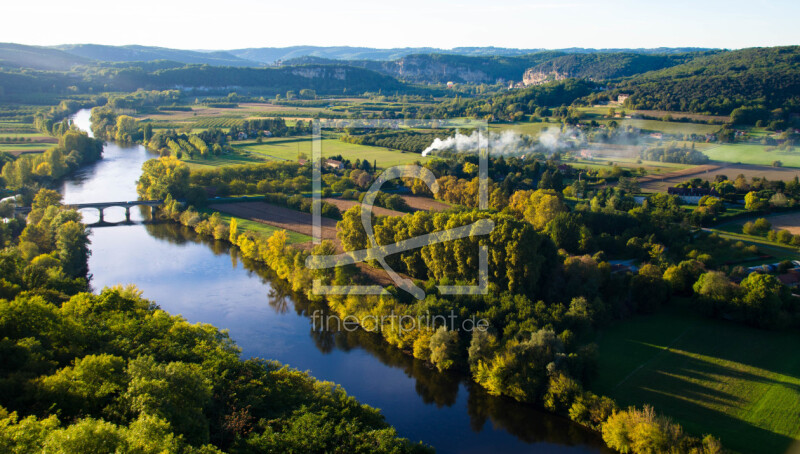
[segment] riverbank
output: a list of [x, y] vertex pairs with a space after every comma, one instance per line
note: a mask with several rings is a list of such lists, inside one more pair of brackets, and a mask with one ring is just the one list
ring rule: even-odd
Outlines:
[[[314, 312], [326, 310], [322, 304], [306, 300], [301, 294], [295, 293], [261, 263], [249, 260], [225, 242], [200, 238], [194, 231], [175, 223], [138, 223], [143, 218], [135, 211], [133, 224], [93, 229], [89, 267], [95, 290], [121, 282], [136, 284], [146, 298], [156, 301], [168, 312], [183, 315], [190, 323], [207, 322], [226, 330], [242, 349], [243, 356], [275, 359], [299, 370], [307, 370], [315, 377], [341, 384], [349, 394], [381, 411], [401, 436], [414, 440], [420, 440], [444, 453], [474, 451], [585, 453], [607, 452], [598, 436], [570, 422], [508, 399], [492, 396], [459, 374], [439, 371], [385, 343], [380, 336], [359, 330], [352, 332], [315, 328], [311, 318]], [[154, 156], [139, 146], [124, 147], [108, 142], [103, 160], [84, 169], [64, 185], [65, 201], [73, 203], [101, 200], [132, 200], [136, 198], [135, 182], [141, 172], [142, 163]]]

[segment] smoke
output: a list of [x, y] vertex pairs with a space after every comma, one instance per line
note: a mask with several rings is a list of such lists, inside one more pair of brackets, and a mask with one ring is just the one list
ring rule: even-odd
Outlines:
[[576, 144], [582, 143], [585, 139], [579, 130], [568, 129], [562, 132], [560, 128], [551, 127], [541, 133], [538, 140], [509, 130], [499, 133], [489, 132], [488, 138], [476, 131], [469, 135], [458, 133], [445, 139], [436, 138], [431, 145], [422, 152], [422, 156], [426, 156], [433, 151], [477, 152], [481, 148], [488, 146], [490, 155], [521, 155], [534, 152], [550, 153], [575, 148]]

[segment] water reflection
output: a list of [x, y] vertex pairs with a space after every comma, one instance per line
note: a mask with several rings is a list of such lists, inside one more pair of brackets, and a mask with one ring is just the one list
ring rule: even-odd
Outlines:
[[[132, 223], [92, 228], [90, 267], [93, 288], [98, 290], [111, 285], [132, 283], [139, 287], [145, 297], [155, 301], [166, 311], [184, 316], [188, 321], [210, 323], [229, 332], [244, 356], [274, 359], [295, 368], [308, 371], [317, 378], [337, 383], [362, 402], [378, 408], [402, 436], [428, 443], [441, 452], [537, 452], [570, 453], [607, 452], [597, 435], [567, 421], [510, 400], [491, 396], [463, 375], [455, 372], [443, 373], [387, 344], [376, 334], [363, 331], [345, 332], [313, 329], [309, 315], [317, 310], [326, 315], [326, 307], [294, 293], [265, 267], [240, 258], [236, 249], [222, 242], [198, 237], [193, 231], [174, 223], [151, 223], [148, 209], [140, 207], [131, 211]], [[123, 147], [107, 143], [103, 160], [84, 169], [63, 184], [63, 192], [66, 203], [136, 200], [135, 184], [143, 162], [153, 156], [141, 147]], [[79, 127], [88, 128], [88, 110], [75, 119]], [[88, 223], [93, 213], [87, 212], [85, 218]]]
[[[236, 249], [222, 242], [199, 237], [191, 230], [178, 224], [150, 224], [143, 226], [151, 236], [174, 245], [202, 244], [216, 256], [229, 255], [232, 268], [243, 267], [248, 274], [257, 279], [268, 289], [264, 297], [268, 306], [274, 314], [285, 315], [290, 312], [304, 319], [308, 335], [317, 351], [322, 355], [329, 356], [339, 352], [349, 353], [361, 351], [392, 369], [399, 370], [408, 378], [413, 380], [413, 391], [425, 405], [441, 409], [458, 410], [462, 400], [468, 417], [464, 420], [473, 434], [487, 433], [509, 451], [559, 451], [571, 447], [582, 452], [611, 452], [604, 450], [598, 436], [569, 421], [506, 398], [491, 396], [462, 373], [453, 371], [442, 373], [427, 363], [416, 359], [389, 345], [377, 334], [359, 330], [353, 331], [337, 330], [336, 324], [312, 324], [310, 314], [317, 312], [324, 317], [331, 314], [325, 305], [310, 301], [302, 295], [293, 292], [287, 283], [277, 278], [272, 271], [255, 262], [239, 257]], [[402, 419], [421, 419], [431, 426], [426, 430], [413, 430], [419, 437], [445, 452], [449, 451], [446, 446], [435, 444], [437, 419], [435, 410], [408, 414]], [[372, 365], [364, 370], [350, 371], [333, 379], [338, 383], [347, 383], [351, 374], [369, 374], [379, 381], [383, 370]], [[513, 435], [515, 444], [501, 437], [502, 432]], [[359, 397], [358, 389], [346, 384], [345, 389]], [[471, 448], [467, 443], [452, 450], [462, 452]], [[318, 366], [311, 371], [320, 378], [330, 379], [320, 373]], [[413, 434], [400, 432], [414, 439]], [[388, 418], [393, 424], [402, 426]], [[387, 407], [381, 407], [387, 414]], [[394, 392], [384, 388], [384, 392]]]

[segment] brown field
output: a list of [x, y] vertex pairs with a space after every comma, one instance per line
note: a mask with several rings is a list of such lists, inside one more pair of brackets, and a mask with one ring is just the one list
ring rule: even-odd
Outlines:
[[772, 223], [773, 229], [782, 229], [787, 230], [793, 234], [800, 234], [800, 213], [790, 213], [788, 214], [778, 215], [769, 217], [768, 220]]
[[[215, 204], [209, 205], [210, 209], [226, 213], [238, 217], [262, 223], [276, 227], [312, 236], [312, 215], [291, 209], [262, 202], [241, 202], [237, 203]], [[336, 241], [336, 220], [322, 217], [322, 238]]]
[[[312, 215], [287, 208], [261, 202], [240, 202], [238, 203], [216, 204], [209, 205], [210, 209], [226, 213], [237, 217], [312, 236]], [[365, 263], [356, 263], [359, 270], [373, 283], [383, 286], [394, 284], [387, 272], [380, 268], [374, 268]], [[336, 221], [328, 218], [322, 218], [322, 238], [333, 240], [338, 252], [343, 252], [341, 244], [336, 237]], [[312, 242], [296, 244], [295, 246], [308, 250], [312, 248]]]
[[326, 110], [321, 108], [286, 106], [277, 105], [269, 103], [241, 103], [237, 108], [221, 108], [198, 105], [191, 106], [193, 111], [174, 111], [160, 112], [143, 116], [142, 118], [148, 118], [153, 120], [170, 121], [192, 121], [204, 118], [224, 116], [236, 116], [254, 118], [257, 113], [262, 112], [266, 113], [273, 112], [293, 112], [297, 114], [299, 118], [303, 118], [304, 113], [310, 115], [316, 112]]
[[658, 174], [652, 174], [637, 178], [643, 190], [658, 191], [664, 191], [667, 187], [674, 186], [674, 184], [683, 182], [691, 178], [697, 177], [706, 178], [705, 175], [720, 169], [720, 165], [702, 165], [690, 167], [685, 169]]
[[[342, 212], [361, 204], [356, 200], [350, 200], [334, 198], [324, 198], [323, 200], [336, 206]], [[402, 216], [407, 213], [388, 209], [382, 207], [372, 206], [372, 212], [378, 216]]]
[[692, 178], [701, 178], [707, 180], [712, 180], [718, 175], [724, 175], [733, 181], [740, 173], [748, 179], [755, 177], [762, 177], [771, 180], [791, 180], [796, 176], [800, 176], [800, 169], [792, 168], [764, 166], [744, 164], [722, 164], [720, 165], [710, 165], [696, 166], [686, 170], [643, 177], [639, 179], [643, 191], [652, 192], [666, 191], [667, 188]]
[[420, 196], [404, 195], [402, 197], [411, 208], [416, 211], [443, 211], [452, 208], [452, 206], [448, 204], [428, 197]]
[[47, 149], [43, 148], [41, 149], [32, 149], [10, 150], [2, 150], [15, 157], [18, 157], [24, 154], [33, 154], [44, 153]]

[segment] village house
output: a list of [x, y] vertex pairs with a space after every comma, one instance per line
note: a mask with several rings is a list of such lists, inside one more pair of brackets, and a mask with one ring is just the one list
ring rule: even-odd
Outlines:
[[326, 166], [327, 166], [334, 169], [340, 170], [344, 169], [344, 163], [340, 161], [331, 159], [327, 159], [325, 162]]

